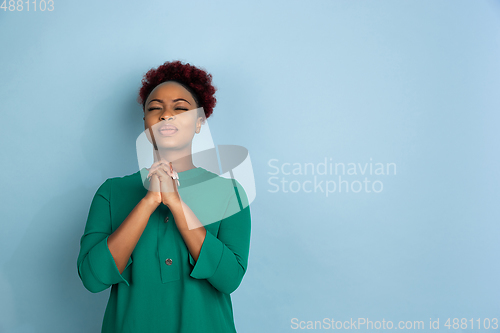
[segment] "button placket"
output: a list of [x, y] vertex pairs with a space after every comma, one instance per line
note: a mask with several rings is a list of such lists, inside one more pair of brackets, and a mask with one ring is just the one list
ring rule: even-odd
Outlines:
[[160, 270], [162, 283], [165, 283], [178, 280], [180, 279], [180, 266], [172, 261], [178, 257], [178, 251], [174, 233], [175, 226], [170, 223], [167, 223], [169, 220], [170, 211], [168, 210], [161, 213], [158, 225], [158, 255], [160, 263]]

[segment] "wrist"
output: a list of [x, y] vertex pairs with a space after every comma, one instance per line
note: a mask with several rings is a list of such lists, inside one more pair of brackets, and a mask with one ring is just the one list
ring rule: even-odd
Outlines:
[[149, 198], [145, 197], [146, 198], [142, 198], [141, 201], [144, 205], [154, 211], [160, 204], [162, 202], [158, 202]]
[[168, 202], [166, 205], [172, 212], [177, 211], [182, 211], [182, 200], [179, 198], [173, 201]]

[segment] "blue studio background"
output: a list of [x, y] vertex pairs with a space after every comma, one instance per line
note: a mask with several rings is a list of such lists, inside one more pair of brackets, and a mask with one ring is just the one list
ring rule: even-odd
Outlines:
[[[439, 318], [439, 331], [497, 331], [500, 317], [500, 250], [499, 173], [500, 1], [388, 1], [315, 0], [311, 1], [84, 1], [54, 1], [54, 11], [26, 10], [0, 9], [1, 200], [0, 251], [0, 331], [8, 333], [99, 332], [110, 289], [94, 295], [84, 288], [77, 274], [76, 261], [90, 203], [97, 188], [107, 178], [128, 175], [138, 170], [134, 139], [144, 130], [141, 109], [136, 100], [142, 74], [166, 61], [178, 59], [206, 69], [213, 75], [219, 102], [208, 121], [215, 143], [241, 145], [250, 151], [257, 193], [252, 205], [252, 237], [248, 270], [239, 288], [232, 295], [236, 328], [240, 333], [301, 331], [314, 324], [317, 331], [338, 320], [346, 331], [345, 321], [358, 321], [357, 331], [367, 331], [358, 318], [375, 322], [373, 331], [393, 331], [401, 320], [406, 330], [415, 330], [413, 322], [423, 320], [425, 331]], [[375, 321], [393, 322], [394, 328], [377, 328]], [[445, 326], [447, 319], [458, 318], [460, 325]]]

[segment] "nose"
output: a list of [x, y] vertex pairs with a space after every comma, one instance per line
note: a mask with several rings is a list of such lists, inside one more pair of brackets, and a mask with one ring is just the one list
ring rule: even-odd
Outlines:
[[161, 115], [161, 120], [170, 120], [175, 119], [175, 115], [173, 115], [169, 114], [168, 110], [164, 110], [166, 111]]

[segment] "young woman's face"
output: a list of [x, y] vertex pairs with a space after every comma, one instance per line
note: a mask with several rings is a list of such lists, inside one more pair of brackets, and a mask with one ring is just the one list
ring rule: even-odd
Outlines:
[[146, 101], [144, 112], [144, 121], [148, 136], [150, 136], [152, 130], [153, 139], [156, 144], [158, 149], [181, 149], [190, 147], [194, 135], [200, 131], [202, 118], [198, 116], [196, 103], [191, 93], [180, 84], [173, 81], [168, 81], [159, 85], [151, 92]]

